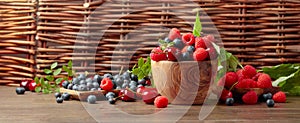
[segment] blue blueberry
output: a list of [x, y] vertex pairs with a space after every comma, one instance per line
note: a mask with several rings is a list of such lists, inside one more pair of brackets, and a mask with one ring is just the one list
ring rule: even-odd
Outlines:
[[130, 80], [131, 76], [131, 73], [127, 71], [122, 74], [122, 75], [124, 79], [129, 80]]
[[184, 44], [181, 39], [177, 38], [175, 39], [174, 39], [173, 43], [174, 41], [174, 47], [179, 48], [177, 49], [182, 49], [184, 46]]
[[76, 90], [77, 92], [79, 85], [76, 84], [72, 86], [72, 90]]
[[115, 93], [111, 92], [109, 92], [105, 95], [107, 99], [112, 98], [114, 98], [116, 96]]
[[78, 75], [80, 76], [76, 77], [80, 80], [85, 80], [86, 78], [86, 77], [84, 73], [82, 73]]
[[94, 82], [92, 83], [93, 87], [94, 88], [98, 89], [100, 86], [98, 82]]
[[56, 102], [58, 103], [62, 103], [63, 102], [63, 98], [62, 97], [58, 97], [57, 99], [56, 97]]
[[103, 78], [111, 78], [109, 79], [113, 80], [113, 78], [112, 74], [108, 73], [107, 73], [105, 74], [104, 74]]
[[18, 87], [17, 89], [16, 87], [16, 92], [18, 95], [26, 93], [25, 92], [25, 88], [23, 87]]
[[97, 88], [91, 88], [90, 91], [97, 91]]
[[165, 43], [170, 43], [172, 41], [167, 37], [164, 39]]
[[133, 74], [131, 74], [131, 80], [136, 81], [138, 81], [138, 76]]
[[89, 95], [87, 99], [87, 102], [91, 104], [95, 104], [97, 99], [95, 95]]
[[193, 46], [188, 46], [187, 51], [188, 52], [192, 54], [195, 50], [195, 47]]
[[269, 107], [274, 107], [275, 103], [273, 99], [269, 99], [266, 101], [266, 105]]
[[92, 83], [94, 81], [90, 78], [88, 78], [85, 80], [86, 83], [90, 83], [88, 82]]
[[64, 82], [63, 80], [62, 87], [66, 89], [67, 89], [67, 88], [69, 84], [69, 82], [65, 80]]
[[74, 84], [70, 83], [67, 88], [68, 89], [72, 90], [73, 89], [73, 85]]
[[72, 81], [73, 86], [75, 84], [80, 84], [79, 81], [79, 79], [77, 78], [73, 78]]
[[82, 84], [80, 86], [79, 84], [78, 91], [87, 91], [88, 90], [86, 85]]
[[61, 97], [62, 97], [63, 100], [69, 100], [70, 98], [71, 97], [69, 93], [65, 92], [66, 93], [63, 93]]
[[146, 79], [144, 78], [139, 80], [138, 79], [138, 84], [145, 85], [146, 83]]
[[80, 85], [86, 85], [86, 81], [84, 80], [80, 80]]
[[97, 74], [95, 75], [94, 76], [93, 81], [96, 82], [100, 83], [102, 81], [103, 77]]
[[234, 99], [232, 98], [227, 98], [225, 102], [226, 105], [228, 106], [232, 106], [234, 103]]
[[182, 55], [182, 60], [191, 60], [192, 59], [190, 53], [188, 52], [184, 52]]
[[90, 83], [90, 82], [86, 84], [87, 88], [89, 89], [94, 88], [93, 83]]
[[265, 93], [267, 94], [263, 94], [264, 101], [267, 101], [268, 99], [272, 99], [272, 96], [274, 96], [270, 93]]
[[55, 98], [61, 97], [61, 93], [57, 92], [54, 94]]

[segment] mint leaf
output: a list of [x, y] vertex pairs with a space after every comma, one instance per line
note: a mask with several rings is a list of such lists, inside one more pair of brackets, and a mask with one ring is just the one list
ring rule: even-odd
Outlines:
[[201, 35], [202, 27], [199, 15], [199, 12], [197, 12], [196, 17], [195, 24], [194, 22], [193, 35], [194, 35], [198, 37], [202, 36]]
[[35, 88], [35, 92], [39, 93], [41, 90], [41, 86], [39, 86]]
[[52, 73], [52, 70], [48, 69], [44, 69], [44, 73], [48, 74]]
[[67, 66], [63, 65], [62, 68], [64, 71], [68, 72], [69, 70]]
[[58, 63], [56, 62], [52, 64], [50, 69], [52, 70], [53, 69], [57, 67]]
[[40, 84], [39, 78], [37, 77], [35, 77], [34, 80], [36, 84]]
[[53, 81], [54, 79], [55, 78], [51, 75], [47, 75], [45, 78], [49, 81]]
[[59, 85], [63, 79], [64, 78], [57, 78], [55, 81], [56, 84]]
[[144, 62], [143, 58], [140, 58], [138, 61], [138, 66], [141, 66], [141, 68], [144, 64]]
[[61, 73], [62, 69], [60, 68], [59, 68], [53, 72], [53, 75], [56, 76]]
[[277, 79], [281, 77], [288, 76], [293, 73], [297, 71], [299, 69], [300, 65], [300, 64], [281, 64], [276, 66], [269, 68], [271, 67], [266, 67], [262, 68], [262, 69], [264, 73], [269, 74], [272, 79]]
[[73, 63], [72, 63], [71, 59], [68, 63], [68, 67], [71, 68], [72, 68]]

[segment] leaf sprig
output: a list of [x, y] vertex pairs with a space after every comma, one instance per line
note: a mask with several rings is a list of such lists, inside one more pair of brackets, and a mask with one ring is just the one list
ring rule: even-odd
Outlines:
[[[47, 94], [54, 92], [54, 91], [59, 92], [60, 83], [64, 80], [68, 80], [68, 78], [73, 76], [75, 72], [75, 71], [72, 70], [72, 61], [69, 61], [68, 64], [68, 66], [63, 65], [62, 68], [56, 68], [58, 67], [58, 63], [56, 62], [52, 64], [51, 65], [49, 69], [47, 69], [47, 68], [43, 70], [46, 75], [44, 79], [44, 77], [38, 78], [40, 77], [35, 77], [34, 80], [37, 85], [39, 85], [35, 88], [35, 92], [41, 92], [42, 90], [42, 93]], [[56, 78], [56, 79], [54, 78], [60, 74], [61, 74], [62, 70], [66, 71], [68, 74], [68, 76], [66, 77], [60, 78]]]
[[146, 59], [145, 63], [143, 58], [139, 58], [137, 66], [136, 63], [132, 69], [131, 73], [138, 76], [138, 80], [139, 80], [145, 77], [150, 75], [151, 73], [151, 61], [150, 57], [147, 57], [147, 61]]

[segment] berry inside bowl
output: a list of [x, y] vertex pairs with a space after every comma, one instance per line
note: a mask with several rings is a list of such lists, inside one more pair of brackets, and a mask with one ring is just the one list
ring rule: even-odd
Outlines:
[[151, 66], [153, 79], [155, 86], [160, 94], [167, 97], [171, 104], [203, 104], [209, 89], [210, 83], [214, 81], [217, 69], [217, 60], [208, 60], [206, 61], [183, 61], [179, 62], [167, 61], [161, 61], [157, 62], [155, 61], [151, 61]]

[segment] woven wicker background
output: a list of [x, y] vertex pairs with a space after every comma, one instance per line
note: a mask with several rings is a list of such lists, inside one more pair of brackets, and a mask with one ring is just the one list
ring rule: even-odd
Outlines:
[[[115, 73], [119, 71], [122, 66], [126, 69], [135, 64], [138, 58], [148, 56], [152, 48], [157, 46], [157, 39], [164, 36], [170, 28], [176, 27], [185, 32], [191, 31], [195, 16], [195, 12], [190, 11], [200, 6], [209, 16], [201, 16], [205, 32], [210, 33], [217, 34], [213, 24], [217, 27], [225, 47], [229, 51], [238, 57], [243, 64], [251, 64], [258, 67], [275, 65], [282, 63], [300, 63], [300, 0], [194, 0], [195, 4], [188, 0], [164, 0], [157, 2], [157, 0], [145, 0], [141, 1], [133, 0], [112, 0], [104, 2], [101, 0], [41, 0], [37, 1], [17, 0], [9, 2], [0, 2], [0, 34], [2, 34], [0, 48], [0, 67], [1, 83], [11, 83], [22, 78], [32, 77], [36, 73], [34, 68], [37, 68], [37, 76], [43, 75], [41, 70], [56, 61], [60, 63], [60, 65], [65, 64], [70, 60], [74, 61], [75, 68], [79, 71], [89, 70], [101, 73], [110, 72]], [[99, 38], [100, 34], [104, 34], [102, 38]], [[208, 21], [212, 18], [212, 22]]]

